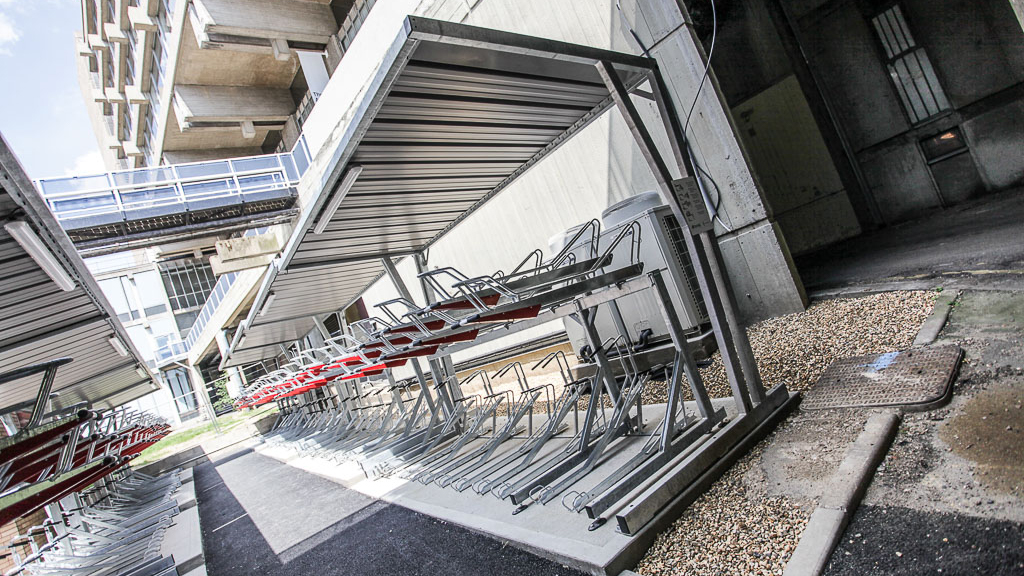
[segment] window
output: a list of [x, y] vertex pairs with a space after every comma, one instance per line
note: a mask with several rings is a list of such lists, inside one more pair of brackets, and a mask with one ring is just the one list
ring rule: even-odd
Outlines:
[[135, 81], [135, 61], [136, 53], [137, 35], [134, 28], [129, 28], [128, 33], [128, 42], [124, 45], [125, 55], [125, 85], [134, 85]]
[[167, 312], [167, 307], [163, 299], [163, 292], [160, 286], [156, 271], [145, 271], [135, 274], [131, 279], [127, 276], [122, 276], [100, 280], [99, 284], [104, 294], [112, 304], [119, 318], [123, 323]]
[[112, 55], [108, 55], [105, 57], [106, 69], [107, 74], [104, 80], [104, 86], [109, 88], [114, 87], [116, 72], [114, 64]]
[[164, 373], [173, 397], [174, 397], [179, 414], [196, 410], [198, 406], [196, 400], [195, 395], [187, 375], [184, 368], [175, 368]]
[[872, 24], [886, 54], [888, 72], [903, 105], [912, 123], [920, 123], [950, 108], [950, 105], [940, 85], [927, 55], [923, 48], [918, 46], [910, 31], [900, 5], [894, 5], [872, 19]]
[[125, 322], [141, 318], [140, 306], [127, 276], [105, 279], [98, 282], [103, 293], [111, 303], [120, 321]]
[[132, 123], [132, 113], [131, 104], [122, 104], [121, 107], [122, 112], [121, 117], [122, 131], [120, 140], [128, 141], [131, 137]]
[[152, 270], [134, 274], [133, 280], [138, 291], [139, 298], [146, 316], [151, 316], [162, 313], [167, 312], [167, 306], [164, 299], [164, 292], [158, 272]]
[[169, 261], [161, 264], [161, 274], [172, 309], [176, 312], [201, 307], [205, 302], [217, 281], [208, 262], [201, 260], [183, 260]]

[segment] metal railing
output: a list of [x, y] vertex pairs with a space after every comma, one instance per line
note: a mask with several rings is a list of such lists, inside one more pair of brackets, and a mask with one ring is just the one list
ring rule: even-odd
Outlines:
[[220, 276], [211, 293], [201, 309], [195, 321], [189, 331], [184, 342], [186, 351], [192, 347], [221, 302], [237, 278], [238, 272], [231, 272]]
[[311, 157], [304, 138], [300, 137], [292, 151], [283, 153], [117, 171], [94, 175], [40, 179], [36, 183], [51, 210], [61, 223], [71, 219], [112, 214], [124, 215], [129, 211], [169, 206], [183, 206], [187, 203], [236, 196], [240, 202], [243, 194], [253, 194], [292, 187], [296, 185], [309, 166]]

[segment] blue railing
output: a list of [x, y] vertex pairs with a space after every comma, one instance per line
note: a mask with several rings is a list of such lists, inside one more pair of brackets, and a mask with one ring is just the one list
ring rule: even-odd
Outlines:
[[118, 171], [95, 175], [40, 179], [36, 184], [50, 208], [60, 222], [78, 218], [118, 214], [144, 209], [177, 205], [184, 207], [187, 203], [236, 196], [241, 201], [245, 196], [297, 186], [299, 180], [309, 167], [311, 158], [304, 138], [300, 137], [293, 149], [284, 153]]

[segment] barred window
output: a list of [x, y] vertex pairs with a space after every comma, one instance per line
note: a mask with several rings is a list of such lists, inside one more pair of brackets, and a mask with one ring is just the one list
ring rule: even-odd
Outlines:
[[161, 275], [172, 309], [176, 312], [201, 307], [211, 293], [216, 282], [216, 278], [208, 262], [199, 259], [167, 261], [161, 264]]
[[886, 65], [891, 79], [912, 123], [916, 124], [924, 121], [950, 108], [950, 104], [938, 80], [925, 50], [917, 44], [910, 31], [901, 8], [897, 3], [872, 19], [872, 24], [884, 49], [887, 59]]

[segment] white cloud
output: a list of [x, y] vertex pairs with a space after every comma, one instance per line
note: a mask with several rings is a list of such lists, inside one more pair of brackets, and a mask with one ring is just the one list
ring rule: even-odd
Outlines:
[[[6, 14], [0, 11], [0, 54], [10, 55], [10, 51], [6, 49], [7, 45], [15, 43], [20, 37], [20, 32], [16, 27], [14, 21]], [[0, 0], [0, 6], [4, 5], [5, 0]]]
[[81, 155], [76, 158], [73, 165], [65, 171], [65, 176], [77, 176], [90, 175], [102, 173], [107, 171], [101, 155], [99, 151], [92, 151]]

